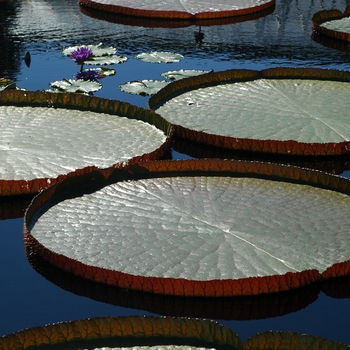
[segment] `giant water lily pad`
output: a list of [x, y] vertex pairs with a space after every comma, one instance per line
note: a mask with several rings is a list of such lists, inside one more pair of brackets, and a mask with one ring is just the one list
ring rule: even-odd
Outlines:
[[314, 32], [318, 34], [323, 35], [327, 37], [348, 42], [350, 42], [350, 6], [343, 13], [338, 10], [326, 10], [320, 11], [313, 15], [312, 20], [312, 27]]
[[0, 340], [0, 349], [33, 349], [37, 348], [54, 349], [120, 349], [169, 350], [202, 350], [215, 348], [219, 350], [229, 348], [236, 349], [241, 348], [241, 342], [238, 336], [229, 328], [213, 321], [180, 318], [129, 316], [131, 317], [98, 317], [48, 325], [41, 327], [35, 327], [4, 336]]
[[202, 1], [190, 0], [185, 2], [179, 1], [164, 1], [160, 2], [155, 0], [148, 0], [141, 2], [131, 2], [127, 0], [81, 0], [80, 3], [85, 6], [104, 11], [133, 16], [145, 17], [177, 19], [218, 18], [245, 15], [261, 11], [274, 6], [275, 0], [224, 0], [216, 1], [214, 4], [210, 1]]
[[337, 350], [348, 349], [347, 345], [319, 337], [291, 332], [266, 332], [251, 336], [244, 344], [233, 330], [214, 321], [194, 319], [161, 317], [150, 317], [131, 316], [129, 317], [98, 317], [54, 324], [50, 324], [42, 327], [35, 327], [4, 336], [0, 340], [0, 349], [56, 349], [83, 349], [148, 350], [215, 350], [234, 349], [238, 350], [282, 348], [287, 350], [298, 349], [306, 347], [311, 349], [333, 349]]
[[[346, 179], [311, 170], [263, 163], [210, 160], [168, 161], [140, 163], [122, 168], [97, 172], [84, 177], [71, 178], [51, 187], [37, 196], [28, 210], [25, 220], [27, 245], [52, 264], [86, 278], [124, 288], [170, 295], [210, 296], [254, 295], [293, 289], [316, 281], [350, 273], [350, 236], [348, 232], [350, 221], [350, 182]], [[71, 191], [81, 182], [90, 182], [92, 178], [106, 179], [87, 190], [80, 191], [72, 198]], [[60, 193], [59, 202], [55, 197]], [[44, 211], [40, 208], [45, 202]]]
[[171, 83], [149, 99], [149, 106], [165, 117], [169, 122], [175, 125], [176, 134], [184, 138], [230, 149], [288, 155], [335, 155], [350, 153], [350, 132], [348, 100], [350, 84], [350, 72], [316, 69], [276, 68], [261, 71], [245, 70], [230, 70], [223, 72], [214, 72]]
[[[82, 13], [92, 18], [120, 24], [142, 27], [163, 28], [178, 28], [191, 26], [195, 24], [198, 26], [205, 26], [224, 25], [248, 21], [259, 19], [273, 13], [275, 7], [275, 3], [273, 0], [268, 8], [260, 9], [258, 7], [256, 12], [249, 12], [248, 14], [234, 15], [230, 17], [221, 17], [209, 18], [201, 17], [206, 14], [201, 14], [193, 18], [192, 16], [187, 18], [176, 18], [172, 21], [170, 17], [149, 17], [149, 12], [143, 12], [148, 17], [143, 17], [132, 15], [133, 11], [127, 15], [124, 13], [117, 11], [121, 10], [123, 11], [127, 9], [120, 9], [114, 8], [115, 11], [98, 10], [100, 4], [92, 4], [92, 6], [87, 6], [81, 2], [79, 2], [79, 8]], [[172, 13], [168, 12], [166, 14], [170, 15]], [[210, 13], [211, 16], [216, 13]], [[158, 13], [152, 13], [156, 15]]]
[[126, 103], [72, 94], [59, 94], [39, 92], [8, 91], [0, 93], [0, 115], [2, 127], [2, 132], [0, 158], [2, 162], [2, 167], [0, 179], [0, 195], [9, 195], [35, 193], [55, 181], [60, 177], [76, 171], [89, 171], [90, 167], [107, 168], [119, 162], [126, 162], [139, 157], [155, 158], [162, 155], [167, 149], [168, 136], [170, 135], [170, 126], [158, 115]]

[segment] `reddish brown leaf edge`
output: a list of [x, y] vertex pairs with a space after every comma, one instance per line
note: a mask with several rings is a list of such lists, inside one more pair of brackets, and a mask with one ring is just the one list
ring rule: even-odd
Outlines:
[[79, 3], [84, 6], [94, 8], [92, 9], [113, 13], [129, 16], [142, 17], [155, 18], [171, 20], [183, 20], [212, 19], [223, 18], [246, 15], [259, 12], [275, 6], [275, 0], [271, 0], [265, 3], [258, 5], [241, 9], [235, 9], [223, 11], [214, 11], [202, 12], [194, 14], [184, 11], [177, 11], [171, 10], [167, 11], [157, 10], [146, 10], [137, 8], [137, 2], [133, 3], [134, 7], [126, 7], [111, 3], [112, 4], [105, 4], [97, 2], [93, 0], [80, 0]]
[[[260, 71], [244, 69], [236, 69], [209, 73], [172, 82], [150, 97], [148, 104], [151, 110], [155, 110], [169, 99], [195, 89], [229, 83], [251, 81], [259, 79], [301, 79], [324, 80], [350, 82], [350, 72], [346, 71], [316, 68], [296, 68], [277, 67], [265, 69]], [[332, 142], [328, 143], [313, 143], [299, 142], [292, 140], [283, 141], [275, 140], [260, 140], [235, 137], [229, 137], [192, 130], [183, 126], [174, 124], [174, 135], [179, 138], [225, 149], [239, 151], [278, 156], [299, 156], [303, 157], [330, 156], [336, 156], [345, 155], [350, 153], [350, 141], [346, 141], [337, 143]]]
[[237, 15], [228, 17], [208, 18], [184, 18], [170, 19], [166, 17], [160, 17], [162, 18], [155, 17], [126, 15], [118, 12], [105, 11], [97, 10], [96, 8], [79, 3], [79, 9], [83, 14], [93, 18], [103, 20], [109, 22], [126, 25], [138, 26], [150, 28], [181, 28], [194, 25], [199, 26], [203, 26], [225, 25], [237, 23], [259, 19], [273, 13], [275, 6], [274, 1], [271, 5], [256, 12], [252, 12], [247, 14]]
[[254, 335], [248, 339], [243, 344], [237, 334], [228, 327], [210, 320], [184, 318], [143, 316], [116, 317], [104, 316], [46, 325], [30, 328], [0, 337], [0, 350], [30, 349], [41, 348], [50, 349], [50, 346], [65, 348], [87, 348], [134, 346], [177, 345], [186, 345], [204, 348], [214, 348], [219, 350], [230, 349], [242, 350], [255, 349], [275, 349], [279, 348], [288, 349], [334, 349], [339, 350], [348, 349], [347, 345], [320, 337], [290, 332], [265, 332]]
[[329, 38], [347, 42], [350, 42], [350, 33], [333, 30], [327, 28], [322, 25], [324, 22], [334, 20], [345, 18], [350, 16], [350, 7], [347, 7], [343, 13], [339, 10], [323, 10], [318, 12], [313, 15], [312, 20], [312, 27], [313, 33], [316, 33], [318, 35], [323, 35]]
[[29, 230], [33, 218], [38, 216], [38, 212], [43, 205], [49, 206], [53, 204], [58, 195], [61, 201], [65, 196], [69, 196], [72, 190], [82, 189], [82, 194], [89, 184], [89, 190], [120, 181], [167, 176], [245, 176], [272, 179], [288, 182], [296, 182], [340, 192], [350, 195], [350, 183], [348, 179], [309, 169], [269, 163], [212, 159], [169, 161], [151, 161], [143, 163], [138, 163], [90, 172], [81, 176], [73, 176], [51, 186], [35, 197], [26, 211], [24, 219], [24, 226], [25, 244], [45, 260], [57, 267], [81, 277], [97, 282], [132, 290], [166, 295], [181, 296], [221, 297], [265, 294], [283, 292], [335, 277], [350, 275], [350, 260], [337, 263], [331, 266], [322, 273], [314, 269], [280, 275], [234, 279], [200, 281], [180, 278], [147, 277], [138, 275], [133, 275], [103, 268], [87, 265], [50, 250], [44, 246], [33, 237]]
[[[8, 90], [0, 92], [0, 105], [26, 106], [39, 107], [63, 108], [97, 112], [116, 115], [133, 119], [137, 119], [152, 125], [163, 131], [167, 137], [166, 140], [160, 147], [149, 153], [134, 157], [128, 160], [129, 164], [144, 161], [160, 159], [169, 151], [173, 132], [172, 126], [161, 116], [146, 109], [135, 106], [125, 102], [91, 96], [86, 96], [81, 94], [65, 93], [54, 93], [39, 91]], [[77, 169], [70, 173], [62, 174], [55, 178], [39, 178], [28, 180], [8, 180], [0, 179], [0, 197], [11, 196], [20, 196], [36, 194], [45, 188], [64, 179], [74, 176], [85, 174], [98, 169], [92, 165], [88, 167]]]

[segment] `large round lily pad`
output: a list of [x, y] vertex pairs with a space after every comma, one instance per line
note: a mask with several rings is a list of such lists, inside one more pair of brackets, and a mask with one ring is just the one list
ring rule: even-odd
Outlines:
[[186, 27], [194, 25], [201, 26], [209, 26], [224, 25], [248, 21], [259, 19], [273, 13], [275, 7], [274, 3], [265, 9], [243, 15], [229, 17], [207, 18], [177, 18], [173, 21], [166, 17], [142, 17], [130, 15], [126, 15], [122, 13], [100, 10], [83, 4], [79, 1], [79, 8], [82, 13], [90, 17], [97, 19], [120, 24], [142, 27], [161, 28], [177, 28]]
[[59, 94], [39, 92], [8, 91], [0, 93], [0, 115], [2, 127], [0, 158], [3, 164], [0, 179], [0, 195], [7, 195], [35, 193], [63, 176], [76, 171], [89, 171], [89, 167], [107, 168], [119, 162], [125, 162], [144, 157], [151, 159], [162, 156], [167, 149], [171, 129], [168, 123], [159, 116], [146, 110], [121, 102], [71, 94]]
[[312, 27], [314, 32], [321, 35], [338, 40], [341, 40], [346, 42], [350, 42], [350, 6], [343, 13], [338, 10], [326, 10], [320, 11], [313, 15], [312, 20]]
[[230, 149], [277, 154], [310, 156], [348, 154], [350, 150], [350, 132], [348, 100], [350, 83], [350, 72], [318, 69], [276, 68], [261, 71], [245, 70], [231, 70], [206, 74], [171, 83], [150, 98], [149, 105], [175, 126], [176, 134], [183, 138]]
[[80, 4], [95, 9], [103, 11], [132, 16], [157, 18], [178, 19], [185, 19], [218, 18], [245, 15], [262, 11], [275, 5], [275, 0], [222, 0], [214, 2], [206, 0], [201, 1], [191, 0], [185, 2], [177, 0], [175, 1], [168, 1], [146, 0], [141, 2], [137, 1], [132, 2], [127, 0], [80, 0]]
[[[311, 170], [263, 163], [210, 160], [168, 161], [140, 163], [123, 168], [89, 174], [87, 180], [72, 178], [48, 189], [36, 197], [26, 214], [26, 239], [29, 246], [53, 264], [86, 278], [124, 288], [170, 295], [225, 296], [268, 293], [292, 289], [323, 279], [350, 274], [350, 236], [347, 231], [350, 224], [350, 182], [346, 179]], [[76, 184], [91, 181], [91, 177], [103, 179], [108, 182], [97, 182], [95, 187], [78, 191], [73, 197], [70, 189], [77, 189]]]
[[105, 349], [134, 350], [138, 349], [149, 350], [193, 350], [218, 349], [241, 349], [241, 342], [238, 336], [229, 328], [213, 321], [179, 318], [130, 316], [128, 317], [98, 317], [46, 325], [42, 327], [35, 327], [4, 336], [0, 340], [0, 349]]
[[305, 348], [312, 349], [333, 349], [337, 350], [348, 349], [348, 345], [315, 336], [290, 332], [265, 332], [254, 335], [242, 343], [237, 334], [229, 328], [213, 321], [196, 319], [161, 317], [147, 317], [132, 316], [128, 317], [98, 317], [54, 324], [39, 327], [35, 327], [4, 336], [0, 340], [0, 349], [100, 349], [123, 350], [218, 350], [231, 349], [235, 350], [266, 349], [273, 349], [282, 348], [288, 350]]

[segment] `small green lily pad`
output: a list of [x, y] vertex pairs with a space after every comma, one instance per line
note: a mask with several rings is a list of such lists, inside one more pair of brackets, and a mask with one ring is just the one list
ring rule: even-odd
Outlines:
[[169, 52], [162, 52], [152, 51], [154, 52], [146, 53], [141, 53], [137, 55], [136, 54], [136, 58], [142, 61], [152, 63], [172, 63], [181, 61], [184, 57], [183, 55], [177, 53]]
[[128, 58], [124, 56], [117, 55], [107, 56], [96, 56], [92, 55], [88, 60], [84, 61], [85, 64], [91, 65], [95, 65], [114, 64], [120, 64], [126, 62]]
[[170, 71], [162, 73], [161, 75], [166, 78], [172, 80], [181, 80], [181, 79], [193, 76], [196, 76], [208, 73], [214, 71], [212, 70], [207, 71], [203, 70], [189, 70], [179, 69], [181, 70], [174, 71]]
[[98, 75], [101, 77], [111, 76], [116, 74], [116, 70], [112, 68], [106, 66], [103, 66], [99, 67], [86, 69], [83, 71], [93, 71], [100, 74]]
[[113, 47], [108, 47], [103, 44], [104, 43], [100, 43], [97, 45], [82, 45], [69, 47], [63, 50], [62, 53], [67, 56], [71, 56], [69, 55], [74, 51], [75, 51], [81, 47], [86, 47], [92, 51], [94, 57], [95, 56], [108, 56], [113, 55], [115, 54], [117, 50]]
[[166, 81], [154, 80], [137, 80], [139, 81], [134, 81], [128, 82], [119, 86], [120, 90], [127, 93], [132, 94], [144, 96], [148, 96], [152, 95], [156, 93], [170, 83]]
[[97, 91], [99, 90], [103, 87], [100, 83], [92, 81], [87, 81], [80, 79], [76, 80], [70, 79], [65, 79], [61, 81], [57, 81], [50, 83], [50, 86], [57, 90], [61, 92], [87, 93]]

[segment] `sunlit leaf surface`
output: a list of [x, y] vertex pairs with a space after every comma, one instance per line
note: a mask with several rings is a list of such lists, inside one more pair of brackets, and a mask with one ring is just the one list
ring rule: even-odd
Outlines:
[[52, 177], [91, 165], [102, 167], [108, 167], [119, 161], [124, 161], [133, 156], [143, 154], [152, 150], [161, 145], [165, 140], [165, 135], [153, 126], [139, 121], [106, 114], [84, 111], [36, 107], [26, 107], [0, 106], [0, 115], [3, 135], [1, 143], [0, 159], [8, 165], [2, 169], [1, 178], [10, 180], [15, 179], [30, 179], [44, 177]]
[[108, 47], [103, 44], [104, 43], [100, 43], [97, 45], [81, 45], [69, 47], [64, 49], [62, 52], [64, 55], [69, 56], [72, 52], [77, 50], [78, 49], [83, 46], [86, 47], [92, 51], [93, 56], [108, 56], [113, 55], [117, 52], [116, 48], [112, 47]]
[[348, 107], [349, 83], [306, 80], [272, 80], [261, 79], [249, 82], [229, 84], [190, 91], [174, 98], [156, 110], [172, 123], [182, 125], [191, 129], [226, 136], [268, 140], [268, 139], [287, 140], [291, 139], [301, 142], [341, 142], [350, 140], [350, 125], [348, 121], [350, 117], [350, 111]]
[[0, 182], [0, 196], [33, 194], [52, 183], [69, 175], [86, 172], [95, 167], [109, 167], [120, 162], [139, 161], [143, 159], [154, 159], [162, 156], [168, 149], [169, 138], [171, 131], [171, 125], [158, 115], [145, 109], [139, 108], [123, 102], [78, 94], [9, 90], [0, 93], [0, 117], [2, 126], [2, 135], [0, 149], [0, 159], [3, 164]]
[[[329, 153], [335, 151], [336, 144], [342, 144], [340, 152], [349, 152], [350, 130], [348, 100], [350, 83], [349, 76], [343, 81], [339, 81], [342, 73], [335, 72], [339, 77], [327, 80], [327, 70], [309, 70], [277, 69], [262, 71], [231, 71], [206, 74], [170, 84], [150, 99], [150, 106], [172, 123], [197, 133], [192, 135], [193, 139], [209, 141], [210, 137], [198, 133], [219, 136], [214, 142], [217, 147], [226, 142], [233, 148], [246, 148], [250, 150], [261, 151], [305, 154], [305, 146], [298, 147], [297, 143], [309, 144], [309, 152], [314, 155], [320, 152], [310, 147], [316, 144], [329, 144]], [[257, 140], [255, 146], [246, 140]], [[288, 141], [294, 141], [294, 146], [286, 145]], [[185, 131], [182, 137], [188, 137]]]
[[61, 81], [50, 82], [50, 86], [59, 91], [64, 92], [85, 93], [94, 92], [99, 90], [103, 87], [100, 83], [92, 81], [88, 81], [80, 79], [76, 80], [70, 79], [65, 79]]
[[333, 30], [350, 33], [350, 17], [346, 17], [338, 20], [328, 21], [323, 23], [322, 25], [327, 28]]
[[[311, 283], [318, 273], [322, 273], [334, 264], [346, 262], [350, 259], [350, 236], [347, 231], [350, 224], [350, 198], [348, 192], [342, 193], [313, 186], [313, 180], [310, 185], [285, 182], [282, 176], [279, 181], [267, 180], [264, 174], [258, 172], [255, 176], [263, 178], [215, 176], [180, 176], [179, 170], [189, 168], [193, 171], [213, 166], [209, 161], [159, 162], [160, 166], [178, 169], [174, 177], [154, 177], [146, 179], [119, 181], [92, 192], [59, 202], [28, 225], [31, 236], [40, 246], [39, 251], [46, 251], [47, 259], [63, 268], [76, 269], [78, 273], [86, 277], [114, 284], [125, 283], [128, 287], [165, 293], [153, 280], [158, 279], [168, 293], [212, 295], [253, 294], [297, 287], [299, 282], [288, 273], [298, 274], [310, 270], [314, 271], [295, 278]], [[297, 178], [319, 177], [326, 183], [338, 183], [338, 177], [296, 168], [261, 164], [255, 169], [255, 164], [242, 165], [247, 172], [250, 167], [255, 171], [260, 168], [274, 179], [273, 173], [278, 170]], [[235, 290], [233, 286], [222, 287], [220, 281], [241, 280], [284, 275], [289, 282], [259, 282], [256, 288], [252, 280], [247, 282], [249, 286], [247, 291], [239, 290], [245, 282], [239, 282], [240, 287]], [[236, 166], [234, 162], [214, 161], [221, 168], [227, 166]], [[154, 163], [135, 166], [135, 171], [147, 170]], [[116, 271], [118, 275], [107, 277], [107, 270]], [[185, 288], [186, 281], [193, 281], [194, 285]], [[350, 186], [346, 180], [342, 179], [342, 186]], [[167, 278], [172, 288], [165, 287]], [[143, 278], [150, 279], [148, 286]], [[95, 267], [89, 272], [89, 266]]]
[[[333, 47], [338, 48], [337, 40], [343, 41], [348, 44], [350, 40], [350, 7], [345, 9], [344, 13], [338, 10], [323, 10], [318, 12], [313, 15], [312, 20], [313, 36], [319, 36], [317, 35], [325, 36], [331, 38], [336, 39], [335, 43], [325, 46], [329, 46]], [[349, 52], [347, 48], [341, 51]]]
[[177, 53], [167, 52], [159, 52], [153, 51], [155, 52], [145, 53], [141, 53], [137, 55], [136, 54], [136, 58], [142, 61], [152, 63], [172, 63], [181, 61], [184, 57], [183, 55]]
[[156, 93], [161, 89], [166, 86], [169, 82], [168, 81], [150, 80], [139, 80], [141, 81], [136, 81], [128, 82], [119, 86], [120, 90], [124, 92], [132, 94], [136, 94], [146, 96], [152, 95]]
[[92, 65], [96, 65], [115, 64], [119, 64], [123, 63], [127, 61], [127, 57], [118, 55], [113, 55], [111, 56], [96, 56], [98, 57], [91, 56], [88, 60], [84, 61], [85, 64]]

